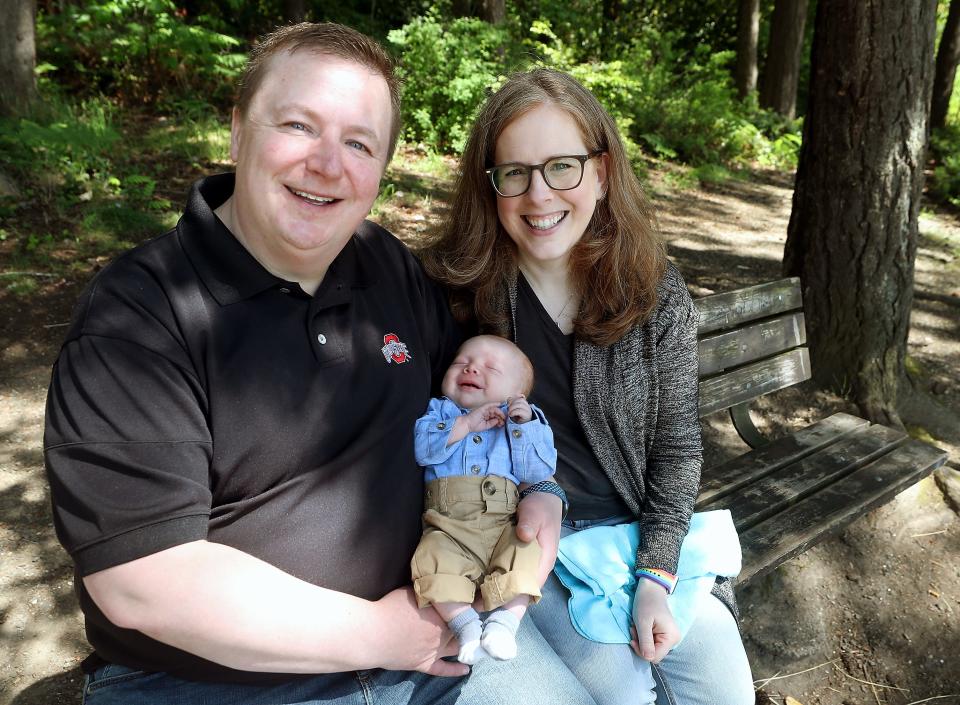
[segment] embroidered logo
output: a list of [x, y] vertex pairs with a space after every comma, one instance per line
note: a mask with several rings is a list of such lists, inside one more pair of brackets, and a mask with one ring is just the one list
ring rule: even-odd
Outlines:
[[384, 336], [384, 346], [380, 349], [387, 363], [395, 362], [401, 364], [412, 359], [413, 355], [409, 353], [406, 345], [400, 341], [399, 337], [393, 333], [389, 333]]

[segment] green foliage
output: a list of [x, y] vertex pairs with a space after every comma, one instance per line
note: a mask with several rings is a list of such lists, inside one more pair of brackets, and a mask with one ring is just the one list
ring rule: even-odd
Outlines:
[[[119, 110], [106, 98], [91, 98], [75, 103], [54, 94], [46, 94], [44, 106], [28, 118], [0, 120], [0, 159], [4, 172], [17, 187], [20, 197], [0, 199], [0, 239], [14, 243], [7, 251], [14, 271], [62, 272], [92, 258], [108, 257], [174, 225], [179, 207], [159, 192], [172, 154], [178, 174], [185, 168], [179, 155], [195, 150], [204, 162], [207, 155], [201, 147], [205, 140], [220, 143], [209, 151], [225, 154], [226, 129], [214, 130], [209, 105], [206, 109], [208, 130], [201, 130], [189, 118], [168, 120], [178, 128], [156, 137], [166, 121], [155, 120], [160, 127], [144, 130], [145, 116]], [[5, 290], [18, 295], [30, 293], [37, 284], [29, 276], [4, 281]]]
[[105, 94], [131, 104], [163, 102], [168, 96], [202, 96], [205, 100], [222, 101], [230, 98], [233, 84], [243, 65], [246, 56], [237, 52], [238, 40], [213, 28], [216, 23], [212, 18], [201, 16], [192, 24], [186, 23], [185, 14], [170, 0], [87, 0], [77, 4], [63, 4], [55, 14], [40, 13], [37, 20], [39, 57], [48, 75], [54, 71], [59, 84], [80, 95]]
[[930, 194], [936, 199], [960, 209], [960, 124], [949, 122], [944, 128], [933, 132], [931, 136], [931, 150], [936, 162], [928, 186]]
[[47, 107], [48, 116], [40, 115], [33, 119], [5, 120], [0, 124], [0, 155], [11, 170], [16, 174], [28, 197], [35, 197], [44, 208], [61, 212], [65, 205], [78, 199], [90, 200], [94, 189], [104, 190], [109, 188], [111, 153], [120, 136], [113, 124], [113, 107], [104, 100], [90, 99], [75, 107], [65, 101], [56, 101]]
[[487, 91], [496, 84], [505, 64], [504, 51], [510, 43], [507, 30], [473, 18], [462, 18], [444, 22], [434, 13], [415, 19], [401, 28], [391, 31], [388, 36], [389, 42], [398, 51], [402, 64], [401, 74], [405, 82], [404, 95], [405, 139], [430, 144], [442, 150], [461, 151], [475, 113]]
[[779, 167], [795, 167], [799, 141], [798, 123], [786, 123], [780, 118], [761, 110], [753, 103], [743, 103], [736, 98], [730, 75], [733, 52], [712, 52], [708, 46], [700, 46], [690, 55], [676, 49], [677, 36], [650, 28], [638, 29], [634, 40], [616, 60], [579, 63], [576, 51], [568, 47], [547, 22], [538, 20], [532, 26], [526, 42], [530, 52], [544, 58], [546, 64], [569, 72], [594, 93], [615, 120], [626, 138], [641, 143], [660, 158], [678, 159], [691, 164], [741, 165], [753, 162]]

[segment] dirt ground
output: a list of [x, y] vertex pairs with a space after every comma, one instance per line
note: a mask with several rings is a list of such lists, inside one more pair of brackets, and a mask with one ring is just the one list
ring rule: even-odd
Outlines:
[[[849, 529], [739, 591], [744, 636], [758, 688], [758, 701], [807, 705], [855, 705], [960, 704], [960, 519], [941, 488], [953, 482], [954, 502], [960, 499], [956, 469], [945, 472], [939, 485], [932, 477], [900, 495], [894, 502], [855, 522]], [[77, 665], [89, 653], [72, 589], [71, 563], [54, 538], [41, 455], [43, 406], [50, 369], [82, 281], [47, 281], [26, 300], [0, 291], [0, 703], [35, 705], [78, 703], [82, 676]], [[791, 180], [780, 174], [758, 174], [753, 179], [693, 190], [671, 190], [661, 176], [650, 177], [671, 254], [696, 296], [778, 278], [791, 202]], [[916, 298], [909, 347], [915, 381], [904, 389], [903, 417], [910, 428], [930, 436], [951, 454], [955, 469], [960, 458], [960, 390], [955, 383], [960, 364], [960, 218], [936, 212], [922, 216]], [[853, 411], [842, 400], [807, 383], [764, 399], [755, 415], [759, 426], [770, 434], [801, 427], [838, 410]], [[414, 239], [442, 210], [442, 184], [435, 199], [417, 203], [403, 203], [404, 173], [394, 173], [398, 203], [381, 208], [377, 217], [401, 235]], [[706, 419], [705, 432], [711, 463], [747, 450], [721, 416]]]

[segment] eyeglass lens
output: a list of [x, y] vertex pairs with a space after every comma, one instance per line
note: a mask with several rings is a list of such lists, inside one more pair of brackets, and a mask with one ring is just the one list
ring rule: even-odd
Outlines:
[[576, 157], [568, 156], [551, 159], [540, 167], [518, 164], [505, 165], [494, 168], [491, 173], [494, 185], [500, 194], [507, 197], [521, 195], [529, 188], [533, 170], [537, 167], [541, 172], [545, 181], [550, 188], [557, 190], [569, 190], [577, 187], [581, 181], [584, 167], [582, 161]]

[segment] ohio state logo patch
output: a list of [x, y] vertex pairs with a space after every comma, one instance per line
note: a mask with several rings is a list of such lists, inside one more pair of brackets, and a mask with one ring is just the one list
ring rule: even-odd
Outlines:
[[381, 351], [387, 363], [395, 362], [401, 364], [409, 360], [412, 360], [412, 356], [409, 352], [406, 345], [400, 341], [399, 337], [393, 333], [388, 333], [383, 337], [384, 345]]

